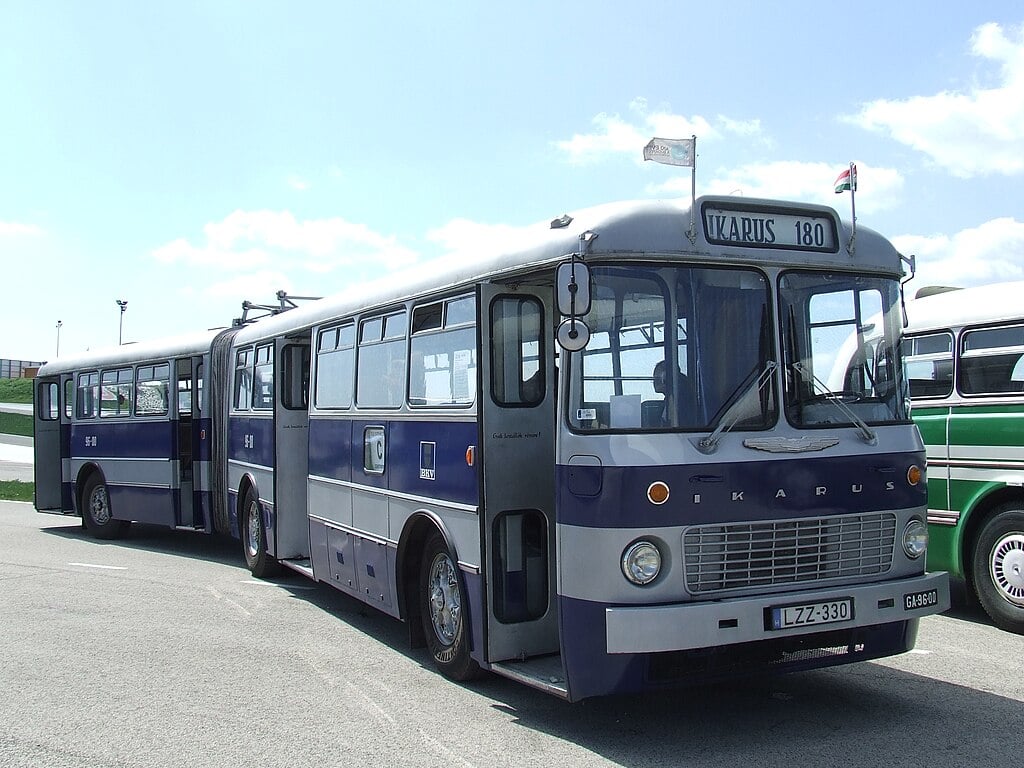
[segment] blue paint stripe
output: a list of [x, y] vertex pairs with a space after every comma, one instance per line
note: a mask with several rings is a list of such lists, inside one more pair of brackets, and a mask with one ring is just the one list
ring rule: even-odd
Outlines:
[[[479, 503], [479, 468], [466, 465], [466, 448], [477, 443], [477, 425], [473, 422], [458, 422], [387, 420], [314, 419], [310, 423], [309, 471], [311, 475], [460, 504], [475, 505]], [[384, 427], [386, 436], [386, 461], [384, 475], [365, 472], [363, 446], [365, 430], [369, 427]], [[421, 443], [433, 443], [433, 472], [421, 472]]]
[[[562, 465], [556, 468], [559, 523], [598, 528], [644, 528], [744, 520], [769, 520], [917, 507], [926, 505], [927, 485], [909, 486], [905, 471], [912, 463], [924, 468], [924, 453], [900, 453], [892, 454], [716, 464], [592, 468]], [[658, 480], [670, 486], [669, 501], [659, 506], [647, 500], [647, 488]]]

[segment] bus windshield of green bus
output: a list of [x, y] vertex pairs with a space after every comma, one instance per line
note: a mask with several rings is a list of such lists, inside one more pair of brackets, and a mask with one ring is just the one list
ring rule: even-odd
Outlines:
[[775, 388], [771, 382], [748, 395], [750, 381], [756, 381], [773, 359], [769, 282], [763, 273], [750, 269], [729, 269], [670, 266], [592, 266], [592, 305], [585, 319], [592, 333], [587, 347], [571, 356], [569, 422], [578, 431], [709, 431], [735, 402], [744, 401], [728, 415], [733, 429], [764, 429], [775, 423], [777, 410]]
[[785, 413], [790, 423], [798, 427], [847, 425], [858, 420], [868, 424], [902, 423], [909, 420], [908, 397], [899, 348], [901, 326], [899, 282], [893, 279], [822, 272], [787, 272], [780, 278], [780, 311], [782, 315], [785, 381]]

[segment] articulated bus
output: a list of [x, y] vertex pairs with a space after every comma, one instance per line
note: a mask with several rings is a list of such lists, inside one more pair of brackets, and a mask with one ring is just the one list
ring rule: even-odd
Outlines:
[[1024, 307], [1021, 302], [1024, 282], [1006, 283], [937, 293], [907, 302], [908, 323], [905, 349], [914, 419], [920, 428], [928, 456], [928, 519], [932, 543], [927, 556], [929, 567], [944, 570], [965, 579], [997, 627], [1024, 635]]
[[[831, 208], [757, 199], [704, 197], [688, 203], [653, 201], [599, 206], [529, 228], [514, 248], [483, 241], [474, 256], [361, 286], [252, 322], [168, 343], [138, 344], [45, 364], [36, 382], [36, 506], [81, 517], [88, 532], [113, 539], [133, 521], [236, 536], [249, 569], [259, 578], [287, 568], [337, 589], [406, 623], [413, 643], [427, 648], [436, 668], [458, 681], [488, 670], [570, 700], [767, 672], [816, 668], [897, 654], [914, 647], [919, 619], [949, 607], [948, 574], [927, 572], [925, 448], [910, 417], [900, 349], [903, 259], [888, 241], [864, 227], [853, 233]], [[880, 332], [879, 354], [851, 356], [848, 378], [862, 383], [855, 393], [825, 383], [845, 342]]]

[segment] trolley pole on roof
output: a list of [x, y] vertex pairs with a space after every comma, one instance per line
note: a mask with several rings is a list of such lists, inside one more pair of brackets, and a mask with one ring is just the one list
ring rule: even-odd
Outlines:
[[123, 318], [128, 304], [127, 300], [116, 299], [116, 304], [120, 307], [119, 324], [119, 345], [123, 344]]
[[59, 357], [60, 337], [60, 330], [62, 326], [62, 321], [58, 320], [56, 323], [56, 351], [55, 358]]

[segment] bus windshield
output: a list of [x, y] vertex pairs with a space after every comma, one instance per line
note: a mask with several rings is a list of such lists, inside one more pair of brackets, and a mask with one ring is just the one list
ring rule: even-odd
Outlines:
[[592, 305], [586, 320], [592, 335], [586, 348], [571, 356], [569, 421], [572, 428], [585, 432], [615, 430], [654, 431], [670, 430], [710, 431], [734, 403], [745, 400], [732, 428], [765, 429], [775, 422], [776, 414], [774, 388], [769, 380], [764, 387], [755, 384], [773, 359], [768, 280], [756, 270], [685, 267], [601, 266], [593, 267]]
[[898, 344], [901, 330], [899, 282], [893, 279], [821, 272], [787, 272], [780, 279], [780, 304], [784, 329], [783, 338], [786, 378], [785, 412], [790, 423], [798, 427], [847, 425], [860, 420], [868, 424], [906, 422], [909, 418], [905, 380]]

